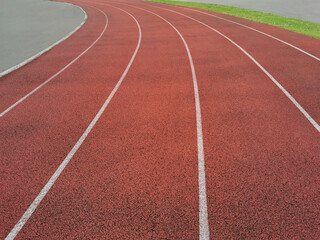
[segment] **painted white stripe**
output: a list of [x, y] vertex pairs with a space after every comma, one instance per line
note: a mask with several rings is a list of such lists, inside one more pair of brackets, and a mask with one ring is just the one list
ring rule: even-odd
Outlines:
[[[105, 32], [107, 28], [108, 23], [108, 19], [106, 17], [106, 23], [103, 30], [102, 31], [96, 40], [85, 50], [74, 59], [70, 62], [64, 67], [48, 79], [23, 97], [16, 102], [1, 113], [0, 112], [0, 117], [2, 117], [7, 113], [17, 106], [19, 104], [25, 100], [36, 92], [41, 88], [44, 86], [68, 68], [74, 63], [83, 55], [95, 45], [99, 40]], [[99, 11], [105, 15], [101, 10], [96, 8]], [[91, 7], [95, 8], [96, 7], [90, 6]]]
[[[10, 240], [14, 239], [31, 216], [53, 185], [69, 162], [80, 147], [105, 110], [123, 81], [127, 74], [135, 58], [140, 46], [141, 40], [141, 29], [139, 24], [137, 20], [129, 13], [123, 10], [118, 8], [119, 10], [123, 11], [132, 17], [136, 23], [138, 27], [139, 33], [139, 37], [137, 45], [129, 63], [123, 73], [120, 79], [101, 108], [85, 131], [69, 153], [49, 180], [35, 199], [8, 235], [5, 239]], [[107, 16], [103, 13], [105, 16], [107, 22]]]
[[205, 165], [204, 155], [203, 138], [202, 125], [199, 93], [196, 75], [192, 57], [188, 46], [185, 40], [181, 34], [177, 29], [177, 28], [164, 18], [157, 14], [151, 11], [135, 6], [122, 3], [118, 4], [123, 4], [129, 6], [148, 12], [158, 17], [170, 25], [177, 33], [183, 42], [187, 52], [191, 69], [193, 81], [195, 101], [196, 113], [197, 136], [198, 158], [198, 174], [199, 196], [199, 240], [206, 240], [210, 239], [209, 224], [208, 220], [207, 201], [206, 188]]
[[51, 45], [33, 56], [14, 66], [13, 66], [6, 70], [0, 73], [0, 78], [9, 73], [23, 66], [37, 58], [41, 55], [45, 53], [62, 42], [68, 38], [80, 28], [86, 22], [87, 16], [86, 12], [80, 7], [76, 5], [69, 3], [63, 3], [75, 6], [79, 8], [84, 14], [84, 18], [80, 25], [78, 26], [64, 37]]
[[176, 11], [165, 8], [149, 5], [150, 6], [172, 12], [183, 16], [199, 23], [205, 26], [214, 31], [229, 41], [237, 47], [255, 63], [272, 81], [290, 100], [300, 111], [307, 119], [316, 129], [319, 133], [320, 131], [320, 126], [304, 109], [293, 97], [273, 76], [256, 60], [246, 51], [240, 46], [232, 40], [217, 30], [206, 24], [198, 20], [186, 15]]
[[317, 57], [308, 52], [289, 43], [274, 36], [264, 32], [256, 29], [252, 27], [239, 23], [216, 15], [207, 13], [202, 11], [190, 8], [172, 5], [178, 8], [186, 9], [192, 11], [197, 12], [222, 20], [238, 25], [243, 27], [254, 31], [269, 37], [280, 42], [289, 46], [311, 57], [318, 61], [320, 61], [320, 58]]

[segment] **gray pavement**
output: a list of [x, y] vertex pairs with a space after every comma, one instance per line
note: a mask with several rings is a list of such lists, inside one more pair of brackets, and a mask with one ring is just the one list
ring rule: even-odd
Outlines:
[[178, 1], [183, 1], [198, 2], [216, 4], [238, 7], [253, 10], [265, 12], [287, 17], [296, 18], [303, 20], [320, 23], [320, 0], [175, 0]]
[[79, 7], [65, 3], [53, 2], [45, 0], [0, 0], [0, 78], [3, 72], [23, 62], [42, 51], [43, 51], [65, 37], [78, 27], [84, 20], [86, 15]]

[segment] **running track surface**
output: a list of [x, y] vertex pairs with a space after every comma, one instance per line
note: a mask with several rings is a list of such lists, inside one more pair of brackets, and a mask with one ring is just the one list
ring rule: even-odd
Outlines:
[[[140, 1], [84, 1], [70, 1], [87, 11], [88, 19], [82, 28], [61, 44], [32, 62], [0, 79], [0, 157], [1, 163], [0, 238], [16, 239], [199, 239], [287, 239], [320, 239], [320, 233], [320, 164], [320, 137], [318, 125], [320, 121], [320, 41], [276, 28], [220, 14], [216, 15], [262, 31], [305, 51], [308, 55], [280, 41], [242, 26], [195, 11], [183, 8]], [[30, 95], [32, 91], [76, 58], [73, 63]], [[55, 171], [68, 161], [62, 171]], [[271, 78], [281, 85], [281, 90]]]

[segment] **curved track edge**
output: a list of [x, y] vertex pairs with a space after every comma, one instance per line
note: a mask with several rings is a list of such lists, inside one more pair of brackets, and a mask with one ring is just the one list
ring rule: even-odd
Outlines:
[[75, 6], [78, 8], [84, 13], [84, 17], [81, 23], [74, 29], [70, 32], [64, 37], [59, 40], [48, 47], [46, 48], [34, 55], [20, 63], [13, 66], [4, 71], [0, 72], [0, 78], [16, 70], [34, 60], [43, 54], [47, 52], [62, 42], [68, 38], [72, 35], [83, 26], [86, 21], [88, 17], [87, 14], [81, 7], [74, 4], [68, 3], [63, 3], [66, 4]]

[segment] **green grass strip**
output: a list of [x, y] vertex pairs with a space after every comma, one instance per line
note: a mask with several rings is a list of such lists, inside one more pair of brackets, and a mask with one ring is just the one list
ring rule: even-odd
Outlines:
[[320, 24], [315, 23], [301, 20], [297, 19], [284, 17], [272, 14], [249, 10], [235, 7], [227, 6], [212, 4], [199, 3], [189, 2], [184, 2], [168, 0], [146, 0], [148, 1], [169, 4], [202, 9], [214, 12], [221, 13], [262, 23], [267, 24], [302, 34], [319, 39], [320, 39]]

